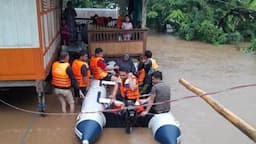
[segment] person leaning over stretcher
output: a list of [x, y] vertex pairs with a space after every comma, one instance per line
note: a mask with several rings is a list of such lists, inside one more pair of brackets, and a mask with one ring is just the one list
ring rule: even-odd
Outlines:
[[[95, 51], [95, 55], [91, 57], [90, 62], [90, 66], [92, 74], [94, 79], [101, 80], [109, 81], [113, 81], [117, 82], [118, 78], [112, 74], [108, 73], [108, 71], [109, 71], [120, 68], [117, 66], [116, 66], [112, 68], [107, 68], [107, 66], [105, 62], [104, 63], [103, 54], [103, 49], [101, 48], [96, 48]], [[115, 97], [117, 89], [118, 89], [118, 87], [117, 83], [114, 87], [114, 88], [111, 95], [108, 97], [113, 99]]]

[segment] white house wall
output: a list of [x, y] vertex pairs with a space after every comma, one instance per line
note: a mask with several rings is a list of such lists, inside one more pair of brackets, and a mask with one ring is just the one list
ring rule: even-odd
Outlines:
[[0, 49], [5, 48], [38, 48], [39, 46], [38, 30], [37, 17], [36, 0], [0, 0]]
[[42, 44], [43, 46], [44, 64], [44, 68], [47, 68], [51, 62], [53, 56], [57, 49], [58, 48], [59, 48], [61, 40], [60, 33], [60, 23], [61, 13], [59, 5], [60, 1], [58, 0], [53, 1], [47, 0], [42, 0], [41, 6], [42, 6], [41, 12], [42, 30], [43, 40]]

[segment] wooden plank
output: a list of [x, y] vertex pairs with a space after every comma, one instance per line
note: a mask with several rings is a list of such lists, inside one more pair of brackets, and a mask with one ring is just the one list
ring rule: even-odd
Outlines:
[[255, 128], [254, 128], [245, 121], [237, 116], [229, 110], [220, 104], [209, 95], [206, 95], [206, 92], [194, 86], [185, 80], [184, 79], [180, 79], [179, 82], [185, 87], [189, 90], [191, 91], [202, 98], [205, 101], [217, 112], [220, 114], [235, 126], [252, 140], [255, 142], [256, 142], [256, 132]]

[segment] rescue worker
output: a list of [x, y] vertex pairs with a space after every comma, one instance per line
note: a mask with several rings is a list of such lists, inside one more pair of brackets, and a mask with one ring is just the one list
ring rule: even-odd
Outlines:
[[137, 80], [139, 85], [140, 88], [141, 86], [142, 88], [145, 77], [145, 73], [144, 66], [143, 58], [142, 55], [139, 59], [139, 63], [137, 69], [138, 70], [136, 76], [137, 76]]
[[123, 21], [121, 16], [118, 16], [118, 18], [116, 22], [116, 27], [119, 29], [121, 29], [122, 24], [122, 20]]
[[141, 93], [144, 94], [149, 93], [151, 91], [152, 85], [151, 74], [158, 69], [158, 64], [157, 64], [155, 59], [152, 58], [152, 52], [150, 50], [146, 50], [144, 54], [144, 68], [146, 75], [144, 80], [144, 84], [141, 90]]
[[[90, 64], [91, 71], [94, 78], [94, 79], [101, 80], [109, 81], [113, 81], [117, 82], [118, 78], [112, 74], [107, 72], [113, 70], [120, 68], [117, 66], [112, 67], [114, 68], [107, 68], [107, 66], [105, 62], [104, 63], [103, 54], [103, 49], [101, 48], [96, 48], [95, 51], [95, 55], [91, 57]], [[118, 87], [118, 85], [116, 84], [113, 89], [112, 94], [108, 97], [113, 98], [114, 98], [116, 94]]]
[[144, 58], [145, 60], [144, 65], [145, 63], [144, 67], [145, 65], [145, 70], [148, 75], [151, 75], [153, 72], [158, 70], [158, 65], [155, 59], [152, 58], [152, 52], [150, 50], [146, 50], [144, 54]]
[[[74, 60], [72, 64], [72, 70], [74, 74], [76, 80], [77, 80], [79, 87], [83, 94], [84, 95], [86, 95], [87, 89], [89, 87], [90, 83], [90, 78], [91, 74], [90, 71], [89, 66], [86, 61], [88, 60], [88, 56], [85, 50], [81, 50], [79, 54], [79, 58]], [[75, 100], [77, 104], [79, 96], [79, 95], [78, 91], [75, 91]]]
[[[165, 113], [170, 111], [170, 105], [169, 100], [170, 102], [171, 96], [170, 87], [164, 83], [163, 84], [162, 77], [162, 73], [158, 71], [156, 71], [152, 74], [152, 78], [153, 86], [150, 94], [151, 94], [149, 98], [148, 99], [148, 103], [149, 103], [146, 108], [141, 114], [143, 116], [147, 115], [149, 112], [152, 113], [158, 114], [161, 113]], [[160, 105], [156, 105], [152, 106], [153, 104], [154, 103], [163, 102], [165, 101], [167, 102]]]
[[63, 51], [63, 52], [60, 53], [60, 56], [59, 61], [57, 61], [53, 63], [51, 72], [52, 76], [52, 84], [54, 87], [54, 92], [57, 96], [61, 104], [61, 108], [63, 113], [66, 113], [66, 101], [69, 105], [70, 107], [70, 111], [72, 114], [75, 110], [74, 99], [71, 90], [71, 85], [76, 90], [80, 89], [79, 88], [74, 76], [71, 68], [68, 62], [69, 62], [69, 55], [68, 53]]
[[121, 97], [125, 100], [131, 100], [138, 105], [139, 105], [139, 96], [140, 96], [138, 84], [135, 76], [131, 73], [130, 73], [128, 69], [124, 67], [121, 67], [119, 70], [119, 75], [121, 79], [120, 83], [119, 81], [119, 86], [121, 94]]

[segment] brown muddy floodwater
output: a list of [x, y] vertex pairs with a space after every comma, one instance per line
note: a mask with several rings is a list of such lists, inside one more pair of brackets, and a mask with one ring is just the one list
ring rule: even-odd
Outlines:
[[[204, 90], [208, 92], [219, 90], [239, 85], [256, 83], [256, 56], [242, 53], [233, 46], [214, 46], [197, 42], [189, 42], [177, 39], [171, 36], [159, 35], [151, 35], [148, 39], [148, 49], [152, 50], [154, 58], [158, 61], [160, 68], [164, 75], [164, 81], [172, 86], [172, 99], [180, 98], [185, 96], [193, 95], [177, 82], [179, 78], [184, 78]], [[43, 118], [35, 115], [19, 112], [0, 104], [0, 144], [80, 144], [74, 133], [75, 116], [48, 116]], [[212, 108], [199, 98], [194, 98], [172, 103], [172, 112], [181, 125], [182, 135], [182, 144], [253, 144], [253, 142], [221, 116], [215, 112]], [[254, 111], [256, 108], [256, 99], [255, 95], [256, 91], [254, 87], [250, 88], [241, 89], [214, 95], [214, 98], [256, 128], [256, 114]], [[126, 135], [124, 129], [105, 129], [97, 144], [138, 144], [142, 143], [149, 144], [156, 144], [151, 135], [151, 131], [146, 128], [134, 128], [132, 135]], [[35, 110], [36, 106], [36, 97], [31, 89], [18, 89], [7, 93], [1, 92], [1, 98], [15, 105], [26, 109]], [[60, 108], [59, 103], [53, 95], [47, 95], [47, 112], [60, 112]]]

